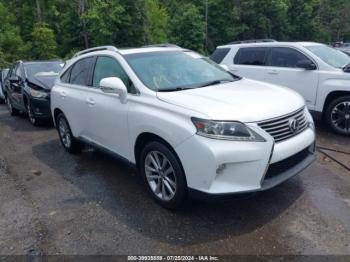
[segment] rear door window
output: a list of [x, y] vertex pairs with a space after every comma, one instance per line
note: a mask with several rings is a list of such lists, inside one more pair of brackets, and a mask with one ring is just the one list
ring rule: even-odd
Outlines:
[[230, 48], [217, 48], [214, 52], [210, 57], [211, 60], [219, 64], [222, 62], [229, 52], [230, 50]]
[[89, 57], [80, 60], [73, 65], [70, 76], [70, 83], [72, 84], [86, 86], [90, 86], [91, 84], [89, 80], [89, 75], [92, 63], [93, 63], [94, 59], [93, 57]]
[[271, 50], [268, 61], [268, 65], [270, 66], [277, 67], [298, 68], [298, 62], [307, 60], [311, 60], [305, 56], [305, 55], [294, 49], [286, 47], [272, 47]]
[[248, 48], [240, 48], [236, 55], [234, 59], [234, 64], [245, 65], [265, 66], [268, 55], [269, 49], [264, 47], [252, 47]]

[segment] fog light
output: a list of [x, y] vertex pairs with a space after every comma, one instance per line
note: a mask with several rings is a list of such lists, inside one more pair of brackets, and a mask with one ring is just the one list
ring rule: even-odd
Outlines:
[[221, 174], [224, 170], [226, 168], [226, 164], [220, 164], [216, 170], [217, 175], [218, 174]]

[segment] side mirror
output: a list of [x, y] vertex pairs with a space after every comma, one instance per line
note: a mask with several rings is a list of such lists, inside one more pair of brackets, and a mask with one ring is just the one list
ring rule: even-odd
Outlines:
[[127, 89], [125, 85], [121, 79], [116, 77], [108, 77], [110, 78], [105, 78], [100, 81], [100, 89], [105, 93], [114, 94], [118, 94], [120, 99], [121, 103], [125, 104], [127, 101]]
[[227, 65], [221, 64], [220, 65], [225, 71], [229, 71], [229, 67]]
[[297, 67], [300, 68], [307, 70], [316, 70], [317, 68], [317, 67], [312, 61], [308, 60], [302, 60], [297, 63]]
[[21, 79], [17, 76], [13, 76], [9, 77], [9, 79], [10, 83], [18, 83], [20, 80]]

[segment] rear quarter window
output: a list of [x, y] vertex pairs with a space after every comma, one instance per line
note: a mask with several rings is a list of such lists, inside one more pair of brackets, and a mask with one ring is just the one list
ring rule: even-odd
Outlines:
[[210, 57], [211, 60], [219, 64], [220, 63], [222, 62], [225, 57], [226, 57], [230, 50], [230, 48], [219, 48], [214, 51], [214, 52]]
[[93, 57], [88, 57], [80, 60], [75, 63], [72, 67], [70, 75], [70, 83], [73, 84], [77, 85], [88, 86], [90, 85], [89, 80], [89, 75], [92, 63], [93, 63], [94, 59]]
[[253, 47], [249, 48], [240, 48], [237, 53], [234, 59], [234, 64], [245, 65], [265, 66], [268, 54], [269, 49], [264, 47]]

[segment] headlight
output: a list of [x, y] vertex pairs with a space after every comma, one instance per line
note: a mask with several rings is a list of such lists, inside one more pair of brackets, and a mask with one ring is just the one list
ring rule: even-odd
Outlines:
[[48, 94], [47, 92], [37, 90], [30, 88], [30, 94], [32, 97], [39, 98], [45, 98], [49, 95]]
[[198, 135], [214, 139], [229, 140], [240, 141], [263, 142], [267, 141], [265, 139], [242, 123], [238, 122], [219, 121], [207, 120], [192, 118], [192, 122], [193, 122], [197, 130]]

